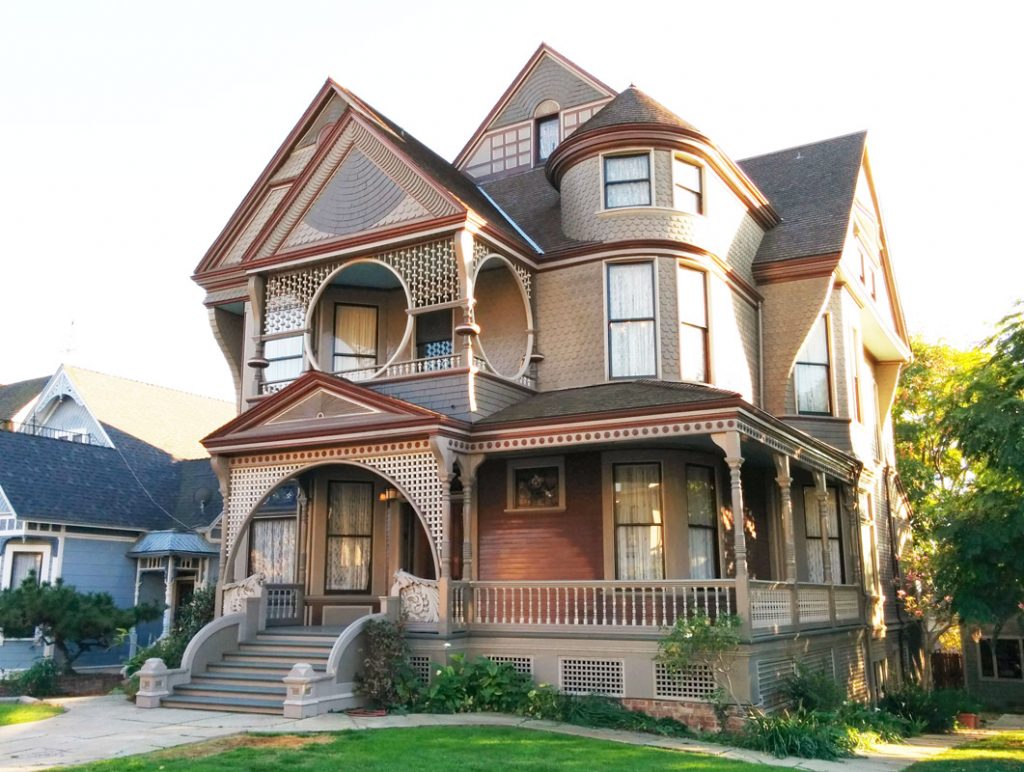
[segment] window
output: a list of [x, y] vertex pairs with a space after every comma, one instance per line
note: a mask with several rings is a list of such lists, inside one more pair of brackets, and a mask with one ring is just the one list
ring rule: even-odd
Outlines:
[[678, 311], [680, 322], [680, 359], [682, 379], [701, 382], [708, 382], [708, 331], [706, 291], [706, 278], [703, 272], [680, 266], [677, 272]]
[[538, 164], [543, 164], [548, 158], [557, 146], [559, 142], [559, 115], [555, 114], [536, 120], [536, 156]]
[[250, 574], [263, 573], [268, 584], [289, 584], [295, 582], [296, 526], [296, 518], [292, 516], [287, 518], [257, 518], [253, 520], [250, 529], [250, 537], [249, 570]]
[[641, 263], [609, 264], [608, 272], [609, 373], [611, 378], [655, 376], [657, 371], [655, 352], [654, 277], [652, 262]]
[[[821, 536], [821, 524], [817, 494], [817, 489], [813, 487], [804, 487], [804, 509], [808, 572], [808, 581], [812, 583], [825, 583], [824, 571], [823, 546]], [[845, 583], [845, 575], [837, 496], [837, 491], [833, 488], [827, 488], [828, 513], [826, 523], [831, 570], [833, 583], [841, 584]]]
[[508, 461], [508, 492], [507, 507], [510, 511], [523, 510], [565, 509], [564, 474], [564, 460], [560, 457], [546, 457]]
[[[452, 312], [451, 308], [421, 314], [416, 316], [416, 343], [417, 357], [422, 359], [426, 358], [451, 357], [454, 350], [452, 335], [453, 335]], [[445, 369], [453, 364], [446, 359], [435, 363], [436, 367], [429, 367], [425, 369]]]
[[830, 373], [827, 317], [821, 316], [812, 328], [807, 339], [797, 356], [795, 375], [796, 409], [799, 414], [831, 415]]
[[348, 592], [366, 592], [370, 591], [373, 511], [373, 483], [331, 481], [328, 490], [327, 557], [325, 589], [329, 591]]
[[678, 210], [695, 214], [703, 214], [703, 171], [700, 166], [675, 157], [673, 165], [674, 197], [674, 207]]
[[689, 552], [689, 579], [708, 579], [718, 577], [717, 506], [714, 482], [714, 470], [708, 467], [689, 465], [686, 468], [686, 495], [688, 522]]
[[661, 495], [661, 471], [659, 463], [642, 463], [638, 464], [613, 464], [616, 579], [637, 581], [664, 579], [664, 549]]
[[333, 370], [337, 373], [377, 367], [378, 309], [373, 306], [342, 304], [335, 304], [334, 345]]
[[19, 552], [12, 553], [11, 576], [9, 587], [13, 589], [21, 586], [22, 582], [33, 572], [37, 586], [41, 580], [42, 560], [43, 556], [41, 552]]
[[634, 155], [604, 157], [605, 209], [651, 205], [650, 160], [648, 153]]
[[1024, 652], [1022, 648], [1024, 641], [1018, 638], [1000, 638], [996, 640], [994, 647], [992, 640], [988, 638], [983, 638], [978, 642], [981, 671], [981, 677], [1004, 680], [1024, 680]]
[[264, 384], [270, 384], [281, 383], [293, 380], [301, 374], [302, 370], [303, 348], [303, 336], [292, 336], [284, 338], [278, 338], [266, 341], [264, 345], [264, 354], [269, 363], [264, 375]]

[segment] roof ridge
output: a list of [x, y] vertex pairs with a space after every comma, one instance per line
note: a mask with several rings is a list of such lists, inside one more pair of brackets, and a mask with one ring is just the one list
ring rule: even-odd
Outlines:
[[860, 136], [866, 137], [868, 130], [866, 129], [859, 130], [840, 135], [795, 145], [768, 152], [746, 157], [742, 159], [738, 159], [736, 163], [741, 164], [746, 162], [805, 148], [851, 138], [851, 137]]

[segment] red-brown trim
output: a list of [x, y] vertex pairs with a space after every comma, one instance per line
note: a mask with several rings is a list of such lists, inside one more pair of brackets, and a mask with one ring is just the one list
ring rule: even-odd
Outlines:
[[600, 90], [605, 90], [607, 97], [614, 97], [617, 93], [610, 87], [543, 42], [542, 42], [500, 97], [454, 160], [452, 165], [461, 170], [462, 165], [466, 160], [471, 151], [493, 121], [509, 101], [512, 96], [545, 54], [550, 56], [568, 69], [588, 80]]
[[701, 133], [690, 129], [662, 124], [627, 124], [616, 125], [572, 135], [558, 146], [549, 157], [545, 169], [546, 176], [554, 187], [559, 188], [562, 176], [571, 166], [588, 157], [626, 146], [640, 146], [671, 150], [684, 150], [703, 159], [715, 168], [728, 187], [746, 204], [751, 215], [766, 228], [780, 223], [781, 219], [765, 196], [742, 170], [712, 142]]
[[761, 264], [755, 264], [753, 268], [754, 276], [759, 284], [767, 284], [829, 276], [834, 272], [841, 259], [841, 252], [828, 254], [782, 260]]

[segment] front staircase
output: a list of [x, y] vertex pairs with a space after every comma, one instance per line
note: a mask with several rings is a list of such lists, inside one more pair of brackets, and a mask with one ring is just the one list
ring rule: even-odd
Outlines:
[[170, 695], [162, 698], [161, 705], [165, 707], [283, 715], [283, 704], [286, 694], [286, 687], [282, 680], [296, 663], [309, 663], [318, 674], [324, 672], [337, 635], [315, 630], [271, 630], [259, 633], [254, 640], [238, 644], [237, 650], [225, 653], [219, 661], [209, 664], [204, 671], [193, 673], [189, 683], [174, 687]]

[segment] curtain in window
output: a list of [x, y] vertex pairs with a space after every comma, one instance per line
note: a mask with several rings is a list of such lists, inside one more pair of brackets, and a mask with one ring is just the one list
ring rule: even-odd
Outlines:
[[816, 322], [798, 355], [795, 374], [797, 409], [799, 413], [830, 414], [830, 391], [828, 338], [826, 318], [823, 316]]
[[686, 499], [687, 503], [690, 571], [689, 575], [691, 579], [708, 579], [716, 577], [717, 535], [717, 525], [716, 500], [713, 479], [713, 469], [688, 464], [686, 472]]
[[[818, 506], [817, 492], [815, 488], [804, 488], [804, 506], [808, 569], [808, 581], [812, 583], [824, 583], [823, 549], [821, 539], [820, 518]], [[843, 568], [841, 558], [840, 535], [838, 515], [834, 490], [829, 488], [827, 527], [833, 582], [838, 584], [843, 582]]]
[[606, 208], [613, 208], [631, 206], [650, 206], [650, 188], [649, 155], [644, 155], [611, 157], [605, 158], [605, 168]]
[[37, 585], [41, 579], [42, 553], [36, 552], [16, 552], [12, 554], [12, 570], [10, 587], [13, 589], [19, 587], [30, 572], [35, 572], [36, 581]]
[[343, 483], [333, 482], [329, 485], [326, 589], [340, 591], [368, 591], [370, 587], [370, 577], [372, 538], [373, 486], [369, 483]]
[[287, 584], [295, 582], [296, 521], [294, 517], [284, 518], [254, 519], [250, 529], [250, 570], [254, 573], [263, 573], [268, 584]]
[[634, 263], [629, 264], [613, 264], [608, 266], [608, 316], [610, 324], [609, 355], [611, 376], [616, 377], [656, 375], [653, 275], [652, 263]]
[[377, 307], [339, 304], [336, 306], [335, 323], [335, 371], [339, 372], [376, 366], [377, 332]]
[[614, 465], [614, 513], [616, 528], [616, 550], [617, 578], [627, 580], [654, 580], [664, 578], [664, 552], [662, 523], [660, 466], [656, 464]]
[[673, 169], [675, 188], [675, 207], [682, 211], [697, 214], [702, 212], [701, 197], [702, 189], [701, 170], [698, 166], [679, 159], [675, 159]]
[[266, 341], [264, 345], [264, 354], [269, 363], [264, 374], [264, 382], [271, 383], [294, 379], [301, 375], [302, 369], [303, 341], [302, 335]]

